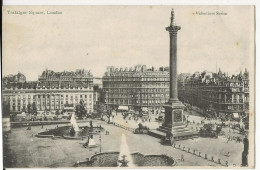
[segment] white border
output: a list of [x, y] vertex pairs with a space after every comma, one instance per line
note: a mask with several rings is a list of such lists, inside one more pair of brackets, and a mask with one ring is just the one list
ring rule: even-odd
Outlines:
[[257, 0], [3, 0], [3, 5], [252, 5], [256, 4]]
[[[255, 19], [256, 23], [255, 34], [256, 51], [255, 64], [255, 103], [255, 113], [256, 117], [255, 122], [256, 127], [255, 130], [255, 145], [260, 143], [260, 137], [257, 133], [260, 127], [260, 124], [256, 122], [260, 122], [260, 116], [258, 115], [259, 107], [258, 102], [260, 105], [258, 98], [260, 95], [259, 88], [260, 84], [259, 77], [258, 80], [256, 76], [260, 74], [260, 67], [258, 58], [259, 58], [257, 51], [259, 42], [259, 35], [256, 28], [259, 28], [260, 14], [258, 7], [260, 7], [260, 1], [254, 0], [3, 0], [3, 5], [255, 5]], [[260, 152], [259, 147], [255, 146], [255, 169], [258, 169], [260, 167], [257, 161], [258, 156]], [[3, 165], [2, 154], [2, 140], [0, 140], [1, 149], [0, 150], [0, 169]], [[0, 128], [0, 137], [2, 137], [2, 125]], [[0, 117], [0, 125], [2, 121]]]

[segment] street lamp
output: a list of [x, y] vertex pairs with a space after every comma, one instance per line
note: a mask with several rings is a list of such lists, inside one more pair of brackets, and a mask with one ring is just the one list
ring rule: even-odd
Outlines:
[[[101, 152], [101, 147], [102, 149], [101, 142], [101, 128], [100, 130], [100, 134], [99, 138], [100, 142], [100, 154]], [[101, 125], [100, 124], [100, 126], [101, 126]]]

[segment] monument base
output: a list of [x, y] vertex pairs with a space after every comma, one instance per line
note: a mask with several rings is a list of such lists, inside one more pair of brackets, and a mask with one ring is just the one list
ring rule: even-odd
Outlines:
[[165, 140], [167, 136], [167, 134], [171, 134], [170, 137], [171, 144], [175, 141], [188, 139], [192, 139], [196, 137], [198, 137], [198, 132], [193, 130], [186, 126], [186, 123], [184, 123], [183, 118], [183, 113], [184, 105], [179, 101], [170, 101], [164, 106], [165, 110], [165, 122], [160, 127], [155, 130], [151, 130], [148, 134], [155, 137]]

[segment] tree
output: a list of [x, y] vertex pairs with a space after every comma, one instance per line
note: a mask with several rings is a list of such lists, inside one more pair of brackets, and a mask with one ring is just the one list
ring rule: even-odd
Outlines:
[[110, 123], [110, 118], [112, 115], [112, 110], [107, 110], [107, 114], [106, 115], [108, 118], [108, 123]]
[[98, 112], [100, 113], [104, 113], [105, 109], [105, 107], [104, 103], [99, 103], [97, 109]]
[[104, 103], [99, 102], [97, 106], [97, 112], [100, 117], [103, 117], [103, 115], [105, 111], [105, 107]]
[[26, 112], [26, 107], [24, 106], [23, 105], [22, 112]]
[[28, 113], [31, 114], [32, 110], [31, 105], [32, 104], [28, 103], [27, 108]]
[[216, 131], [217, 135], [221, 132], [222, 128], [222, 126], [217, 126]]
[[93, 132], [93, 124], [91, 119], [90, 124], [90, 132]]
[[2, 111], [3, 117], [9, 117], [10, 115], [10, 103], [7, 101], [3, 101], [2, 104]]
[[76, 107], [76, 115], [77, 115], [79, 119], [83, 119], [83, 115], [84, 117], [86, 115], [86, 111], [83, 100], [80, 100], [80, 102]]
[[75, 131], [74, 127], [72, 126], [70, 130], [70, 136], [74, 136], [76, 132]]
[[32, 114], [36, 115], [37, 117], [37, 109], [36, 104], [37, 103], [33, 102], [32, 107]]

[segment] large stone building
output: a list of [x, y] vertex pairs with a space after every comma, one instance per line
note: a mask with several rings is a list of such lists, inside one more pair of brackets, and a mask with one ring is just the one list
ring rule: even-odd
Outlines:
[[152, 113], [157, 113], [161, 112], [163, 104], [168, 101], [169, 95], [169, 75], [168, 68], [161, 67], [158, 71], [153, 68], [147, 69], [145, 65], [138, 65], [133, 68], [120, 68], [108, 67], [103, 77], [103, 89], [105, 92], [106, 103], [109, 107], [109, 109], [123, 108], [129, 110], [134, 110], [138, 111], [142, 110], [145, 111], [149, 111]]
[[249, 108], [249, 74], [247, 70], [243, 73], [241, 72], [237, 75], [230, 76], [220, 71], [217, 73], [207, 72], [205, 71], [201, 73], [197, 72], [192, 75], [185, 75], [179, 76], [179, 99], [185, 103], [189, 103], [190, 105], [199, 107], [205, 111], [211, 112], [211, 114], [224, 115], [231, 115], [235, 113], [242, 115], [248, 112]]
[[[2, 94], [3, 100], [10, 102], [10, 110], [18, 112], [23, 110], [27, 110], [28, 103], [32, 104], [35, 103], [38, 111], [63, 110], [67, 104], [74, 107], [80, 102], [78, 101], [83, 100], [87, 111], [89, 113], [93, 112], [94, 97], [93, 94], [94, 93], [92, 84], [93, 82], [93, 76], [88, 72], [80, 77], [79, 74], [72, 72], [68, 72], [56, 73], [52, 71], [44, 71], [42, 75], [39, 79], [39, 81], [31, 82], [21, 82], [4, 84], [2, 88]], [[85, 73], [80, 71], [79, 71], [81, 73]]]

